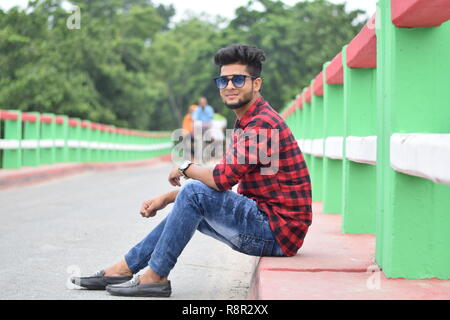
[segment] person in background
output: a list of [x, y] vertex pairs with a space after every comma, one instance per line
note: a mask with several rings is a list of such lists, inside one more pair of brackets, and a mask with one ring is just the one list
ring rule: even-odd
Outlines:
[[198, 106], [192, 114], [192, 118], [194, 122], [194, 131], [193, 133], [194, 137], [195, 151], [194, 153], [196, 158], [193, 160], [202, 164], [204, 160], [203, 153], [207, 145], [213, 142], [209, 135], [205, 138], [205, 133], [211, 128], [212, 122], [214, 115], [214, 109], [209, 105], [205, 97], [200, 97], [198, 101]]
[[198, 106], [193, 113], [192, 118], [195, 121], [199, 121], [201, 122], [203, 126], [205, 126], [209, 128], [214, 115], [214, 109], [209, 105], [208, 104], [207, 99], [204, 97], [200, 97], [198, 101]]
[[194, 126], [192, 116], [194, 111], [196, 110], [198, 106], [194, 104], [190, 106], [189, 105], [188, 111], [184, 117], [183, 120], [182, 124], [183, 134], [183, 139], [184, 159], [187, 160], [191, 160], [192, 162], [194, 155], [194, 134], [193, 136]]
[[196, 110], [198, 106], [194, 104], [190, 106], [189, 105], [188, 111], [184, 117], [183, 120], [182, 124], [182, 128], [185, 134], [185, 135], [194, 133], [193, 132], [193, 120], [192, 116], [194, 111]]

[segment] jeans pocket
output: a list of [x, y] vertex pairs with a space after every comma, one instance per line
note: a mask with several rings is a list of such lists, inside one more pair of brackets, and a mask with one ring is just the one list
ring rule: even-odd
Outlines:
[[273, 248], [274, 241], [270, 240], [265, 240], [248, 235], [240, 234], [239, 239], [240, 242], [238, 247], [238, 251], [245, 254], [255, 256], [266, 256], [271, 255]]

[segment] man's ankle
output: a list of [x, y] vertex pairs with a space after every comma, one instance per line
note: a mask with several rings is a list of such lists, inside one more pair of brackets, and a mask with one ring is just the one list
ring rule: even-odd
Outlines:
[[143, 274], [139, 276], [141, 284], [142, 283], [153, 283], [164, 282], [168, 281], [167, 277], [163, 277], [157, 274], [153, 271], [150, 269]]
[[131, 276], [134, 274], [133, 273], [128, 267], [124, 259], [111, 267], [106, 269], [105, 272], [105, 276]]

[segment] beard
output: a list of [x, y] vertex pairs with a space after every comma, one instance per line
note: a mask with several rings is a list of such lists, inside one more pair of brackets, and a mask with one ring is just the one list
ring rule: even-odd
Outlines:
[[234, 109], [238, 109], [244, 106], [250, 102], [253, 98], [253, 92], [249, 92], [248, 94], [244, 95], [244, 97], [238, 101], [239, 102], [233, 104], [229, 104], [225, 102], [224, 103], [228, 108], [234, 110]]

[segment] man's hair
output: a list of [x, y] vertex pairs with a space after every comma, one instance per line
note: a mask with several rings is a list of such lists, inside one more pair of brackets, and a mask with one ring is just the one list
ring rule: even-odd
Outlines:
[[217, 51], [214, 57], [214, 63], [220, 67], [224, 65], [234, 64], [235, 63], [241, 64], [247, 66], [247, 72], [252, 76], [256, 77], [260, 77], [262, 69], [262, 63], [266, 57], [264, 51], [254, 46], [251, 46], [239, 44], [232, 44], [228, 46]]

